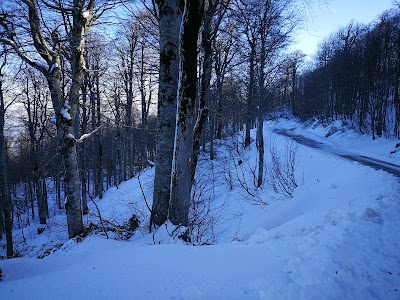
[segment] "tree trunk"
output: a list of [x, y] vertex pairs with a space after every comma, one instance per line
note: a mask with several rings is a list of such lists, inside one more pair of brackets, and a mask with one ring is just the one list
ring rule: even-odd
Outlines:
[[0, 69], [0, 201], [2, 209], [2, 213], [4, 218], [4, 225], [6, 237], [7, 258], [12, 258], [14, 253], [13, 250], [13, 246], [12, 227], [13, 223], [12, 216], [12, 205], [10, 192], [8, 184], [7, 175], [6, 141], [4, 136], [5, 108], [2, 81], [2, 75]]
[[264, 115], [265, 81], [265, 66], [266, 52], [265, 48], [266, 46], [265, 27], [263, 26], [260, 31], [261, 39], [260, 65], [259, 76], [259, 80], [258, 87], [259, 85], [258, 102], [258, 107], [257, 138], [258, 160], [258, 170], [257, 187], [261, 187], [263, 183], [264, 167], [264, 146], [263, 127]]
[[122, 142], [121, 121], [120, 108], [121, 104], [119, 96], [119, 94], [115, 94], [114, 97], [114, 104], [116, 113], [115, 114], [115, 124], [116, 128], [115, 147], [115, 168], [114, 181], [117, 188], [122, 181], [123, 179], [123, 172], [122, 149]]
[[[103, 192], [104, 188], [103, 183], [104, 179], [103, 170], [104, 169], [103, 164], [103, 148], [102, 133], [102, 129], [97, 132], [97, 153], [98, 158], [97, 175], [97, 181], [98, 187], [97, 187], [99, 199], [103, 199]], [[97, 125], [96, 123], [97, 128], [101, 126], [101, 101], [99, 77], [98, 73], [96, 73], [95, 81], [96, 81], [96, 105]], [[96, 68], [98, 71], [100, 67], [98, 61], [96, 64]]]
[[215, 154], [214, 147], [215, 129], [215, 117], [214, 100], [210, 100], [214, 102], [211, 105], [210, 119], [209, 123], [209, 127], [210, 133], [209, 132], [210, 138], [210, 160], [214, 160]]
[[[81, 183], [82, 211], [83, 215], [88, 215], [88, 197], [87, 192], [88, 194], [87, 187], [87, 164], [85, 155], [86, 155], [87, 148], [86, 141], [83, 141], [80, 146], [79, 157], [80, 162], [81, 178]], [[81, 135], [86, 134], [87, 132], [88, 119], [87, 106], [86, 108], [87, 102], [87, 92], [88, 78], [87, 74], [85, 74], [81, 90], [82, 94], [82, 111], [81, 120], [82, 118], [81, 127]]]
[[134, 163], [133, 159], [134, 155], [133, 146], [133, 121], [132, 108], [134, 95], [133, 94], [133, 86], [134, 64], [134, 56], [136, 45], [136, 39], [132, 40], [129, 40], [129, 59], [127, 69], [125, 73], [125, 91], [127, 99], [125, 110], [125, 120], [126, 124], [125, 131], [125, 150], [124, 175], [124, 180], [134, 177]]
[[141, 104], [141, 143], [140, 147], [141, 151], [141, 168], [145, 168], [147, 165], [147, 106], [146, 102], [145, 83], [144, 75], [145, 71], [144, 66], [144, 56], [145, 46], [143, 42], [142, 41], [141, 48], [141, 65], [140, 82]]
[[250, 65], [249, 66], [249, 72], [250, 80], [249, 78], [248, 97], [247, 101], [246, 118], [246, 122], [245, 143], [245, 147], [249, 146], [251, 142], [250, 131], [251, 130], [254, 116], [253, 117], [254, 108], [253, 110], [254, 101], [255, 75], [254, 77], [255, 69], [254, 65], [255, 63], [255, 58], [256, 52], [255, 45], [254, 43], [250, 43], [251, 50], [250, 52], [249, 61]]
[[181, 44], [180, 73], [178, 91], [178, 101], [177, 105], [178, 109], [177, 116], [172, 180], [171, 181], [171, 194], [169, 218], [173, 224], [187, 226], [189, 222], [189, 210], [191, 201], [192, 175], [192, 166], [191, 162], [193, 154], [193, 131], [196, 120], [197, 75], [197, 42], [204, 6], [204, 2], [200, 0], [192, 0], [186, 2], [186, 13], [183, 19], [183, 32], [181, 32]]
[[[64, 192], [65, 202], [65, 207], [67, 216], [68, 232], [70, 239], [83, 232], [83, 227], [80, 192], [80, 183], [79, 170], [77, 158], [76, 145], [73, 122], [75, 116], [77, 101], [79, 94], [79, 87], [75, 87], [70, 93], [70, 101], [65, 103], [60, 101], [62, 94], [61, 95], [60, 72], [56, 67], [47, 77], [52, 100], [57, 119], [57, 127], [59, 138], [59, 143], [58, 148], [62, 157], [64, 162], [65, 180], [66, 187]], [[71, 63], [72, 66], [76, 66], [77, 62], [76, 54], [74, 54], [75, 64]], [[73, 73], [77, 72], [75, 69]]]
[[[59, 83], [59, 75], [56, 81], [59, 86], [51, 86], [53, 102], [58, 100], [58, 105], [54, 105], [58, 117], [57, 120], [60, 128], [59, 133], [62, 137], [61, 144], [59, 148], [64, 160], [65, 170], [66, 196], [65, 207], [67, 216], [68, 232], [69, 238], [73, 238], [83, 232], [83, 226], [81, 204], [81, 198], [80, 179], [76, 143], [73, 128], [73, 122], [77, 109], [79, 97], [79, 92], [83, 82], [85, 62], [84, 58], [85, 48], [85, 39], [87, 19], [82, 15], [83, 7], [81, 7], [74, 1], [73, 26], [71, 32], [70, 42], [71, 56], [69, 61], [71, 66], [71, 73], [72, 80], [69, 92], [69, 103], [61, 103], [60, 102], [61, 91]], [[62, 109], [67, 110], [70, 105], [70, 118], [64, 114]], [[50, 74], [59, 74], [58, 67]], [[57, 90], [57, 96], [53, 91]]]
[[160, 47], [160, 64], [159, 81], [158, 104], [157, 135], [155, 163], [155, 172], [153, 202], [151, 218], [151, 223], [160, 225], [167, 220], [169, 206], [173, 155], [176, 120], [178, 80], [179, 76], [179, 38], [180, 27], [184, 5], [184, 0], [166, 0], [164, 1], [158, 1], [159, 13]]
[[29, 180], [27, 184], [26, 193], [27, 191], [27, 196], [30, 202], [31, 207], [32, 219], [35, 219], [34, 199], [33, 192], [33, 185], [31, 181]]
[[192, 172], [191, 179], [193, 182], [200, 151], [201, 136], [203, 131], [204, 126], [206, 122], [209, 110], [206, 105], [208, 98], [212, 73], [212, 23], [216, 8], [215, 3], [211, 3], [209, 0], [209, 6], [205, 12], [203, 20], [202, 40], [203, 56], [203, 63], [202, 70], [201, 85], [199, 99], [199, 107], [200, 109], [198, 113], [196, 125], [194, 129], [193, 154], [192, 163]]
[[217, 73], [217, 112], [216, 116], [217, 120], [216, 129], [216, 138], [218, 139], [222, 139], [222, 130], [223, 126], [222, 121], [223, 105], [222, 101], [223, 87], [223, 77], [222, 79], [223, 74], [219, 73], [218, 75]]

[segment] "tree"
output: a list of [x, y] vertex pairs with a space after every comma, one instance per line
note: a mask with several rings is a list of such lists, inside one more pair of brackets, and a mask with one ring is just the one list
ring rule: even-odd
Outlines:
[[257, 19], [253, 14], [251, 6], [242, 5], [244, 6], [239, 7], [239, 18], [242, 24], [243, 24], [243, 28], [249, 50], [248, 60], [249, 64], [249, 77], [247, 101], [246, 118], [246, 124], [245, 139], [244, 143], [245, 147], [249, 146], [251, 141], [250, 136], [250, 130], [255, 119], [255, 113], [254, 109], [256, 89], [255, 75], [256, 69], [255, 70], [256, 62], [256, 55], [258, 39], [257, 29]]
[[[192, 181], [193, 181], [198, 159], [200, 148], [200, 141], [204, 126], [208, 113], [210, 110], [206, 104], [211, 105], [209, 97], [212, 73], [215, 48], [215, 43], [220, 26], [228, 9], [231, 2], [230, 0], [211, 0], [205, 1], [205, 5], [203, 17], [203, 27], [201, 33], [202, 63], [201, 81], [199, 95], [199, 108], [200, 110], [199, 121], [195, 129], [194, 135], [194, 139], [192, 165]], [[210, 159], [213, 159], [214, 153], [213, 149], [214, 129], [214, 115], [213, 110], [211, 110], [210, 123], [211, 134], [210, 141]]]
[[371, 25], [362, 25], [352, 22], [347, 26], [334, 33], [322, 43], [318, 51], [316, 68], [306, 73], [301, 79], [303, 83], [302, 93], [297, 94], [302, 100], [300, 106], [296, 107], [296, 114], [301, 117], [309, 117], [316, 116], [326, 123], [335, 120], [341, 120], [354, 126], [362, 133], [369, 132], [373, 138], [393, 135], [399, 137], [399, 81], [399, 40], [400, 17], [398, 9], [393, 9], [383, 13], [378, 22]]
[[[294, 26], [295, 20], [293, 12], [290, 9], [291, 0], [275, 0], [261, 1], [256, 0], [252, 1], [243, 1], [241, 6], [243, 22], [249, 30], [246, 33], [250, 48], [250, 85], [249, 100], [254, 96], [254, 91], [255, 83], [253, 83], [254, 59], [259, 62], [258, 68], [257, 113], [257, 133], [258, 165], [257, 186], [259, 187], [263, 184], [264, 162], [264, 143], [263, 124], [265, 109], [264, 104], [266, 100], [266, 90], [268, 81], [272, 79], [267, 77], [269, 72], [275, 68], [274, 63], [277, 54], [287, 43]], [[246, 125], [246, 134], [245, 145], [249, 144], [249, 130], [251, 118], [248, 115]], [[248, 16], [251, 21], [247, 21]], [[255, 47], [259, 47], [257, 52]]]
[[40, 224], [46, 224], [48, 213], [47, 194], [44, 168], [41, 165], [40, 159], [44, 157], [43, 142], [49, 117], [47, 113], [48, 98], [43, 89], [43, 82], [39, 74], [27, 71], [23, 79], [26, 82], [21, 82], [21, 85], [24, 86], [23, 93], [24, 98], [23, 103], [25, 107], [27, 116], [26, 124], [28, 129], [30, 149], [30, 156], [33, 172], [33, 176], [36, 199], [38, 207]]
[[[0, 213], [2, 216], [1, 220], [4, 221], [4, 226], [6, 237], [7, 254], [7, 258], [12, 258], [14, 254], [13, 247], [12, 224], [12, 205], [10, 192], [8, 183], [7, 174], [6, 146], [6, 142], [4, 132], [5, 119], [5, 115], [6, 109], [4, 96], [3, 91], [3, 87], [4, 71], [6, 64], [6, 54], [3, 47], [3, 52], [1, 53], [3, 58], [1, 62], [0, 69], [0, 209], [1, 207]], [[2, 227], [2, 223], [0, 227]]]
[[[285, 68], [285, 97], [289, 97], [289, 89], [288, 85], [290, 85], [291, 92], [290, 99], [290, 103], [293, 115], [297, 115], [296, 107], [297, 105], [297, 90], [296, 92], [298, 81], [297, 77], [299, 68], [304, 59], [305, 55], [300, 51], [295, 51], [290, 53], [288, 59], [284, 62]], [[285, 99], [286, 102], [289, 99]]]
[[173, 169], [171, 184], [171, 193], [169, 218], [173, 224], [187, 226], [189, 222], [189, 211], [191, 200], [192, 176], [192, 170], [193, 144], [194, 138], [193, 134], [199, 121], [196, 112], [197, 86], [197, 44], [204, 8], [204, 1], [200, 0], [192, 0], [185, 3], [185, 11], [181, 29], [180, 65], [180, 72], [179, 76], [177, 112], [175, 140], [174, 144]]
[[180, 29], [185, 2], [184, 0], [157, 0], [159, 15], [159, 24], [160, 38], [159, 37], [160, 52], [159, 83], [157, 121], [157, 137], [155, 163], [155, 170], [154, 189], [151, 222], [157, 225], [163, 224], [167, 219], [169, 210], [171, 183], [172, 166], [176, 123], [176, 102], [178, 89], [180, 53]]
[[[21, 0], [27, 9], [28, 29], [36, 54], [46, 65], [29, 56], [26, 48], [22, 47], [15, 34], [15, 27], [16, 21], [8, 14], [4, 13], [0, 14], [0, 24], [3, 29], [0, 37], [0, 41], [12, 47], [19, 57], [28, 64], [42, 73], [46, 78], [48, 84], [55, 113], [59, 142], [58, 149], [63, 158], [64, 162], [66, 189], [66, 197], [65, 206], [67, 215], [68, 233], [70, 239], [83, 232], [79, 171], [76, 147], [76, 139], [74, 133], [73, 123], [77, 109], [80, 89], [82, 84], [85, 71], [85, 58], [84, 60], [86, 34], [95, 19], [95, 0], [75, 0], [71, 3], [60, 1], [49, 5], [51, 11], [56, 12], [66, 22], [59, 24], [65, 29], [64, 38], [68, 43], [68, 47], [64, 47], [57, 30], [60, 26], [53, 28], [51, 36], [45, 36], [44, 28], [50, 25], [50, 22], [46, 24], [45, 19], [41, 18], [44, 5], [35, 0]], [[64, 99], [62, 91], [61, 53], [65, 54], [70, 64], [71, 81], [68, 92], [68, 98]]]

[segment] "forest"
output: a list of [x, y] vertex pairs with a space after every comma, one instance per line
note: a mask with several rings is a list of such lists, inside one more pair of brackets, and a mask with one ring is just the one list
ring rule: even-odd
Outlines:
[[[193, 192], [196, 182], [196, 168], [200, 159], [218, 160], [217, 142], [244, 132], [239, 145], [245, 149], [255, 143], [257, 151], [257, 164], [254, 170], [254, 185], [256, 189], [266, 188], [266, 168], [270, 162], [265, 158], [264, 121], [276, 110], [305, 120], [318, 120], [324, 124], [340, 121], [372, 139], [383, 138], [400, 138], [400, 3], [396, 3], [370, 24], [351, 23], [330, 35], [320, 45], [314, 58], [307, 57], [300, 51], [289, 51], [296, 30], [306, 25], [307, 1], [285, 0], [99, 0], [4, 0], [0, 9], [0, 238], [5, 238], [7, 258], [18, 257], [13, 242], [13, 230], [38, 224], [38, 235], [46, 230], [50, 215], [49, 198], [57, 204], [58, 213], [65, 214], [69, 239], [84, 235], [91, 229], [84, 226], [83, 217], [89, 213], [88, 203], [100, 201], [107, 190], [154, 168], [153, 194], [148, 206], [151, 216], [146, 225], [150, 232], [167, 222], [188, 228], [195, 223]], [[188, 240], [189, 231], [182, 230], [181, 239]], [[256, 130], [255, 139], [251, 135], [251, 130]], [[134, 190], [135, 195], [144, 191]]]

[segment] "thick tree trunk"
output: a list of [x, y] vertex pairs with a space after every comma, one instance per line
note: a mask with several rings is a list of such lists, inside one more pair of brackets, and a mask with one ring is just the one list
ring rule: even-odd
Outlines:
[[155, 224], [160, 225], [167, 220], [169, 207], [173, 156], [177, 105], [176, 101], [177, 97], [179, 70], [179, 35], [184, 5], [184, 0], [158, 0], [159, 14], [160, 44], [160, 64], [159, 81], [158, 104], [157, 135], [155, 163], [155, 172], [153, 202], [151, 218], [151, 222]]
[[215, 4], [210, 1], [209, 6], [204, 15], [203, 22], [202, 38], [203, 58], [202, 74], [201, 81], [201, 85], [199, 99], [199, 109], [196, 125], [194, 129], [193, 151], [192, 166], [192, 172], [191, 179], [193, 182], [200, 151], [201, 136], [203, 131], [204, 126], [206, 122], [209, 110], [206, 105], [208, 98], [212, 73], [212, 27], [212, 23], [213, 17], [215, 13]]
[[74, 132], [73, 120], [74, 120], [79, 92], [79, 87], [70, 92], [69, 102], [61, 102], [61, 87], [60, 80], [61, 76], [59, 69], [55, 68], [47, 77], [52, 100], [57, 119], [57, 127], [59, 138], [59, 143], [58, 148], [64, 162], [65, 180], [65, 189], [64, 193], [65, 201], [65, 207], [67, 216], [68, 234], [70, 239], [83, 232], [83, 226], [81, 206], [81, 201], [80, 180], [78, 162]]
[[191, 0], [186, 3], [186, 14], [183, 19], [183, 32], [181, 35], [180, 83], [178, 89], [178, 110], [176, 126], [175, 144], [173, 164], [173, 171], [171, 183], [171, 194], [169, 218], [173, 224], [187, 226], [189, 222], [189, 210], [191, 202], [192, 174], [193, 140], [193, 131], [196, 121], [197, 74], [197, 42], [204, 6], [204, 2], [200, 0]]

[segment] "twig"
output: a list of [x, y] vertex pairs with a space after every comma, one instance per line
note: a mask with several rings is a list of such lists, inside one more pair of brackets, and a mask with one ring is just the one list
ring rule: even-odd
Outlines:
[[88, 193], [87, 194], [90, 199], [94, 204], [98, 213], [99, 219], [101, 223], [103, 231], [105, 234], [107, 239], [109, 239], [109, 237], [104, 225], [103, 220], [101, 216], [100, 210], [99, 209], [97, 205], [92, 196]]
[[141, 184], [140, 177], [138, 174], [138, 181], [143, 197], [146, 205], [150, 213], [152, 213], [152, 209], [150, 207], [148, 203], [143, 189]]

